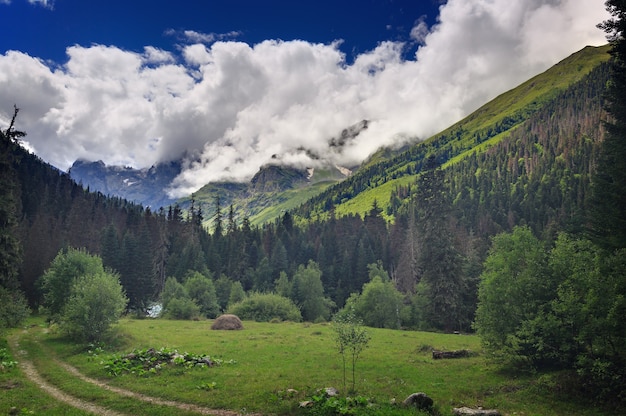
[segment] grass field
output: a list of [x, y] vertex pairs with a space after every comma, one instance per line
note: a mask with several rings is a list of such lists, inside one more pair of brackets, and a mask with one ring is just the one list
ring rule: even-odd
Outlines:
[[[19, 348], [48, 382], [80, 399], [126, 414], [171, 415], [195, 414], [163, 405], [143, 403], [88, 383], [62, 368], [61, 363], [69, 364], [88, 377], [102, 381], [109, 385], [154, 397], [218, 409], [230, 409], [238, 412], [286, 415], [307, 413], [298, 404], [314, 395], [317, 389], [332, 386], [344, 392], [341, 355], [336, 351], [331, 324], [245, 322], [243, 331], [210, 331], [211, 321], [122, 320], [115, 329], [116, 336], [103, 349], [72, 344], [45, 326], [42, 320], [34, 319], [27, 330], [14, 330], [8, 338], [19, 342]], [[367, 328], [372, 339], [356, 365], [356, 395], [369, 398], [380, 410], [379, 414], [415, 415], [415, 411], [388, 404], [395, 399], [398, 403], [413, 392], [424, 392], [432, 398], [440, 415], [451, 415], [453, 406], [496, 408], [506, 415], [598, 415], [607, 414], [561, 393], [558, 374], [511, 374], [488, 362], [481, 353], [478, 337], [471, 335], [453, 335]], [[205, 368], [166, 367], [153, 374], [126, 374], [115, 377], [107, 374], [101, 362], [109, 362], [114, 354], [126, 354], [133, 349], [172, 347], [182, 353], [205, 354], [224, 361], [223, 365]], [[7, 414], [9, 408], [24, 409], [23, 414], [87, 414], [57, 402], [26, 379], [16, 366], [0, 370], [0, 414]], [[469, 358], [432, 360], [431, 348], [449, 350], [468, 349], [476, 353]]]

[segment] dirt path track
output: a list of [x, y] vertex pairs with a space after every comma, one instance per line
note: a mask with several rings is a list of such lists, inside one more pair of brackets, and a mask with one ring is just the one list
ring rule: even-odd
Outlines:
[[[92, 413], [99, 416], [125, 416], [124, 414], [90, 403], [70, 395], [57, 388], [43, 379], [32, 362], [28, 358], [27, 352], [19, 348], [18, 335], [9, 338], [9, 343], [15, 357], [18, 357], [20, 368], [28, 378], [40, 388], [57, 400], [79, 409]], [[98, 380], [90, 378], [81, 373], [74, 367], [61, 361], [55, 360], [56, 364], [64, 369], [74, 376], [85, 382], [92, 384], [116, 394], [156, 405], [174, 407], [186, 411], [194, 412], [199, 414], [217, 416], [239, 416], [242, 414], [232, 411], [226, 410], [212, 409], [193, 404], [177, 402], [149, 396], [112, 386]], [[257, 414], [245, 413], [251, 416], [261, 416]]]

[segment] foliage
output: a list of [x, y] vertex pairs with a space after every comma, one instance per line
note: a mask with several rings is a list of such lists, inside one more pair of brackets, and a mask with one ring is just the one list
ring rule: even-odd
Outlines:
[[237, 281], [232, 284], [228, 300], [228, 305], [234, 304], [240, 302], [244, 300], [246, 295], [242, 285], [241, 282]]
[[347, 390], [346, 385], [346, 368], [347, 360], [350, 359], [352, 376], [352, 384], [351, 391], [355, 392], [356, 382], [356, 363], [359, 357], [370, 341], [370, 337], [367, 331], [363, 328], [362, 324], [353, 313], [349, 312], [341, 315], [336, 315], [333, 321], [334, 338], [338, 351], [342, 355], [343, 373], [343, 378], [344, 390]]
[[15, 130], [14, 125], [19, 109], [15, 107], [10, 126], [5, 130], [0, 129], [0, 175], [1, 179], [0, 184], [0, 286], [12, 290], [17, 289], [19, 285], [18, 278], [18, 272], [22, 257], [22, 250], [16, 234], [20, 204], [20, 189], [15, 165], [19, 159], [19, 155], [15, 155], [16, 141], [25, 134]]
[[178, 297], [170, 300], [167, 305], [167, 309], [165, 309], [165, 316], [172, 319], [187, 320], [197, 318], [200, 314], [200, 309], [196, 303], [192, 299], [188, 297]]
[[94, 276], [104, 273], [104, 269], [102, 261], [99, 256], [89, 254], [86, 249], [81, 249], [70, 248], [60, 251], [44, 274], [41, 280], [41, 287], [44, 294], [44, 305], [49, 313], [51, 319], [55, 320], [63, 311], [71, 294], [71, 290], [76, 280], [87, 275]]
[[289, 299], [273, 293], [264, 293], [254, 292], [249, 295], [242, 301], [229, 306], [228, 313], [236, 315], [243, 320], [253, 320], [259, 322], [268, 322], [275, 319], [282, 321], [291, 321], [298, 322], [302, 321], [302, 316], [297, 306]]
[[[215, 288], [213, 281], [209, 278], [196, 271], [197, 272], [190, 272], [187, 276], [184, 286], [188, 295], [199, 308], [201, 314], [209, 318], [214, 318], [219, 315], [220, 311]], [[173, 307], [170, 303], [170, 309]]]
[[103, 271], [82, 275], [75, 279], [69, 291], [69, 298], [64, 306], [61, 321], [61, 328], [73, 338], [80, 341], [93, 342], [102, 340], [112, 324], [117, 322], [128, 302], [117, 275]]
[[348, 299], [344, 308], [348, 313], [352, 313], [367, 326], [382, 328], [399, 329], [401, 325], [401, 314], [404, 307], [402, 294], [396, 289], [394, 283], [390, 281], [386, 271], [382, 268], [380, 264], [370, 264], [368, 267], [371, 280], [363, 286], [362, 293], [358, 294], [354, 294]]
[[16, 367], [19, 363], [13, 359], [7, 348], [0, 348], [0, 372]]
[[524, 321], [536, 318], [544, 306], [554, 297], [556, 288], [551, 283], [545, 274], [546, 266], [545, 252], [540, 242], [527, 227], [516, 227], [511, 234], [500, 234], [494, 237], [491, 250], [485, 262], [479, 288], [479, 302], [476, 314], [475, 328], [480, 336], [486, 350], [492, 354], [513, 358], [524, 354], [524, 345], [519, 342], [519, 332]]
[[322, 273], [317, 263], [311, 260], [306, 267], [300, 265], [293, 276], [292, 287], [292, 298], [299, 307], [304, 321], [314, 322], [320, 320], [327, 320], [330, 315], [330, 309], [328, 305], [332, 303], [324, 297], [324, 289], [321, 277]]
[[10, 290], [1, 286], [0, 287], [0, 332], [5, 328], [9, 328], [18, 326], [22, 322], [30, 315], [30, 309], [22, 293], [17, 290]]
[[623, 0], [609, 0], [605, 3], [611, 17], [599, 26], [606, 31], [611, 45], [611, 79], [607, 89], [608, 109], [611, 118], [605, 123], [606, 134], [600, 148], [596, 171], [593, 176], [592, 187], [592, 195], [591, 236], [597, 244], [606, 249], [611, 250], [626, 248], [626, 67], [626, 6]]
[[[197, 303], [191, 298], [186, 287], [182, 284], [174, 277], [169, 277], [165, 282], [164, 288], [161, 296], [163, 304], [164, 316], [174, 319], [181, 319], [188, 320], [199, 316], [201, 310]], [[198, 286], [198, 292], [195, 296], [204, 296], [205, 292], [200, 291], [202, 280], [200, 280]], [[192, 275], [192, 288], [196, 288], [195, 280]]]
[[[135, 374], [141, 376], [151, 374], [155, 374], [167, 366], [181, 366], [188, 369], [193, 368], [206, 368], [223, 364], [224, 360], [212, 358], [205, 354], [199, 355], [188, 353], [180, 353], [175, 349], [171, 349], [163, 347], [157, 350], [153, 348], [145, 349], [135, 349], [130, 353], [123, 355], [115, 355], [107, 360], [101, 361], [106, 373], [112, 376], [118, 376], [126, 373]], [[225, 362], [229, 364], [235, 364], [234, 360]]]
[[329, 395], [322, 389], [312, 396], [307, 409], [307, 414], [323, 416], [346, 415], [367, 414], [367, 410], [371, 404], [369, 399], [363, 396], [347, 397], [339, 397], [335, 395]]
[[490, 353], [511, 362], [523, 363], [527, 368], [543, 368], [574, 369], [578, 372], [580, 385], [596, 400], [624, 403], [626, 356], [621, 346], [626, 342], [626, 326], [623, 317], [626, 312], [626, 252], [622, 250], [611, 254], [594, 245], [591, 241], [560, 234], [549, 254], [545, 256], [540, 242], [534, 238], [527, 228], [515, 228], [513, 233], [494, 237], [494, 245], [486, 262], [479, 293], [480, 302], [476, 316], [476, 326], [482, 342]]

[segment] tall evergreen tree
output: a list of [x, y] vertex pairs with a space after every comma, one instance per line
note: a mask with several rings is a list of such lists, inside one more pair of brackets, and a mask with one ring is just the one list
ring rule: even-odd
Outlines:
[[17, 326], [27, 315], [28, 309], [24, 298], [20, 290], [17, 276], [21, 261], [21, 249], [19, 240], [16, 236], [17, 220], [17, 214], [19, 207], [19, 201], [17, 193], [19, 189], [13, 166], [14, 160], [13, 149], [15, 145], [14, 141], [25, 134], [17, 131], [12, 128], [19, 109], [15, 108], [15, 112], [10, 125], [4, 132], [0, 130], [0, 184], [0, 329], [6, 326]]
[[421, 273], [421, 282], [425, 290], [427, 310], [425, 314], [428, 320], [427, 325], [446, 330], [460, 329], [459, 325], [462, 320], [460, 314], [464, 284], [461, 255], [455, 247], [452, 233], [450, 229], [449, 220], [451, 202], [445, 187], [443, 172], [438, 166], [434, 156], [430, 156], [426, 161], [425, 170], [418, 180], [417, 187], [417, 205], [419, 218], [417, 225], [421, 248], [418, 255], [419, 265]]
[[626, 38], [626, 0], [607, 0], [605, 4], [612, 18], [598, 25], [608, 33], [608, 38], [611, 44], [612, 66], [611, 81], [609, 85], [607, 94], [608, 104], [607, 108], [611, 118], [606, 124], [606, 135], [602, 144], [597, 166], [597, 170], [592, 183], [593, 196], [592, 215], [592, 239], [598, 244], [606, 249], [613, 250], [626, 247]]
[[19, 207], [19, 186], [13, 166], [15, 157], [14, 153], [15, 141], [26, 134], [14, 130], [14, 122], [19, 110], [15, 107], [15, 112], [10, 125], [5, 131], [0, 131], [0, 175], [1, 179], [0, 184], [0, 286], [13, 290], [17, 289], [19, 285], [17, 278], [18, 271], [21, 261], [21, 249], [19, 240], [16, 236], [17, 222], [17, 214]]

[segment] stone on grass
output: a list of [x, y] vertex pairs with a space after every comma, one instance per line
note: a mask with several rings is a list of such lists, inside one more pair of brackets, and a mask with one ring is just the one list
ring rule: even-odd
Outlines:
[[467, 415], [470, 416], [501, 416], [500, 411], [493, 409], [484, 409], [480, 407], [476, 409], [465, 407], [459, 408], [453, 408], [454, 415], [463, 416]]
[[243, 325], [240, 319], [236, 315], [230, 314], [225, 314], [218, 317], [214, 322], [211, 327], [212, 330], [239, 330], [243, 329]]
[[403, 405], [408, 406], [415, 406], [419, 410], [425, 410], [430, 409], [433, 405], [433, 400], [423, 392], [417, 392], [419, 393], [414, 393], [410, 395], [403, 401]]

